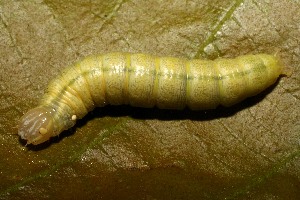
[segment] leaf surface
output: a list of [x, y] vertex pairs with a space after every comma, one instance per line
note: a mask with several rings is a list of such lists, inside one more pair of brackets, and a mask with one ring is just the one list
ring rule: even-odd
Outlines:
[[[195, 0], [183, 1], [137, 0], [87, 1], [31, 0], [27, 1], [7, 0], [0, 0], [0, 152], [1, 156], [0, 169], [0, 199], [35, 199], [54, 198], [117, 199], [285, 199], [300, 199], [300, 193], [300, 77], [300, 25], [300, 1], [249, 1], [245, 0], [229, 1], [215, 1]], [[112, 51], [148, 53], [159, 56], [173, 56], [191, 59], [195, 58], [214, 59], [218, 57], [231, 57], [251, 53], [278, 53], [282, 60], [293, 72], [290, 77], [283, 77], [273, 86], [262, 93], [230, 108], [219, 108], [214, 110], [194, 112], [187, 110], [179, 111], [137, 108], [126, 106], [110, 106], [95, 109], [70, 130], [64, 132], [44, 145], [32, 147], [26, 147], [16, 134], [18, 121], [25, 112], [36, 105], [48, 83], [52, 79], [64, 68], [88, 55], [112, 52]]]

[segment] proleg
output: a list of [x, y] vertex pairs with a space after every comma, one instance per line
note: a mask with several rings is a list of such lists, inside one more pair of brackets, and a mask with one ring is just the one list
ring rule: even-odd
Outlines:
[[164, 109], [182, 109], [187, 106], [192, 110], [198, 110], [213, 109], [220, 105], [228, 107], [235, 104], [248, 97], [256, 95], [275, 83], [279, 76], [284, 73], [284, 67], [277, 56], [264, 54], [240, 56], [234, 59], [198, 60], [191, 60], [168, 57], [157, 57], [146, 54], [111, 53], [102, 55], [90, 56], [65, 69], [61, 74], [51, 81], [38, 106], [25, 114], [20, 121], [18, 134], [30, 144], [39, 144], [44, 142], [75, 125], [77, 119], [81, 119], [90, 111], [96, 107], [101, 107], [108, 104], [115, 105], [128, 104], [132, 106], [151, 108], [155, 106]]

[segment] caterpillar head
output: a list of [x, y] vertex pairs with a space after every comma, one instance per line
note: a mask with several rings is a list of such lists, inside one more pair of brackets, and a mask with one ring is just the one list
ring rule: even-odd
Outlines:
[[43, 107], [38, 107], [28, 111], [21, 119], [18, 128], [18, 133], [21, 138], [25, 140], [27, 140], [27, 144], [32, 144], [36, 145], [44, 142], [50, 139], [50, 137], [54, 135], [54, 131], [53, 118], [50, 111], [47, 109]]

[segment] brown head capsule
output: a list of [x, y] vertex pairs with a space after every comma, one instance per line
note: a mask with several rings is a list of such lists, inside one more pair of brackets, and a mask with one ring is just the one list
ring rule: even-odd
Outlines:
[[20, 120], [18, 133], [22, 139], [27, 140], [27, 144], [32, 144], [36, 145], [44, 142], [48, 140], [52, 135], [53, 137], [53, 117], [50, 112], [46, 109], [42, 107], [38, 107], [28, 111]]

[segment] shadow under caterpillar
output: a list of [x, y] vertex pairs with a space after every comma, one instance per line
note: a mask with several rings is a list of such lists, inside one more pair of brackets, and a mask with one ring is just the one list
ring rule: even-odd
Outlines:
[[227, 107], [237, 103], [248, 97], [256, 95], [275, 83], [278, 77], [283, 74], [285, 69], [277, 56], [262, 54], [241, 56], [234, 59], [198, 60], [200, 59], [189, 60], [170, 57], [157, 57], [146, 54], [114, 53], [90, 56], [65, 69], [61, 74], [51, 81], [37, 108], [30, 110], [21, 118], [18, 133], [22, 139], [27, 140], [27, 144], [32, 144], [36, 145], [44, 142], [75, 125], [77, 119], [81, 119], [90, 111], [97, 107], [101, 107], [108, 104], [115, 105], [128, 104], [132, 106], [150, 108], [156, 106], [163, 109], [182, 109], [187, 106], [192, 110], [198, 110], [213, 109], [220, 105]]

